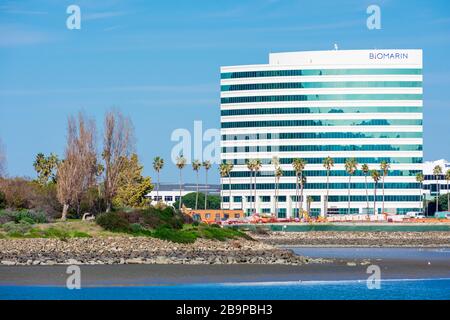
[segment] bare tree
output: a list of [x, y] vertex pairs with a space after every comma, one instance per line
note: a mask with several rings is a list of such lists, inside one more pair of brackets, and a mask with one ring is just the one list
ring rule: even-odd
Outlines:
[[3, 177], [5, 174], [6, 176], [6, 153], [5, 148], [2, 142], [1, 137], [0, 140], [0, 177]]
[[58, 199], [63, 207], [62, 220], [66, 220], [68, 210], [71, 205], [79, 207], [82, 198], [85, 193], [95, 182], [97, 170], [97, 161], [95, 133], [95, 124], [93, 120], [85, 117], [81, 112], [77, 118], [70, 116], [68, 120], [67, 143], [65, 153], [65, 159], [59, 164], [57, 174], [57, 193]]
[[118, 111], [110, 111], [105, 115], [104, 128], [104, 143], [102, 156], [105, 162], [105, 189], [106, 211], [109, 212], [112, 206], [112, 200], [116, 194], [119, 182], [120, 173], [124, 164], [124, 160], [128, 158], [134, 150], [134, 143], [133, 128], [131, 120]]

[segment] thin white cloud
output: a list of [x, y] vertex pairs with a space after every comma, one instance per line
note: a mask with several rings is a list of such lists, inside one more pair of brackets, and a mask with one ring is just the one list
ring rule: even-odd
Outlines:
[[86, 21], [95, 20], [105, 19], [112, 18], [125, 15], [129, 13], [122, 11], [108, 11], [104, 12], [88, 13], [83, 13], [83, 11], [81, 11], [81, 16], [82, 20]]
[[6, 25], [0, 25], [0, 47], [11, 47], [27, 45], [33, 45], [50, 42], [52, 38], [49, 33], [42, 31], [36, 29], [28, 26]]

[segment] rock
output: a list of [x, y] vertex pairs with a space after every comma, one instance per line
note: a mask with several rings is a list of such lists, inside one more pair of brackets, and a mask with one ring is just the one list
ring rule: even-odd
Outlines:
[[171, 260], [171, 259], [168, 258], [163, 256], [157, 256], [155, 260], [154, 259], [154, 263], [159, 264], [169, 264]]
[[65, 262], [70, 265], [77, 265], [81, 264], [80, 262], [74, 259], [69, 259]]
[[141, 259], [143, 258], [133, 258], [125, 260], [125, 263], [128, 264], [142, 264], [145, 262]]
[[235, 259], [232, 257], [227, 257], [227, 264], [232, 264], [236, 263]]
[[11, 266], [16, 265], [16, 262], [7, 260], [2, 260], [1, 263], [3, 265]]
[[10, 261], [1, 264], [46, 265], [53, 265], [57, 264], [72, 265], [89, 264], [94, 265], [105, 264], [220, 264], [252, 263], [265, 264], [271, 263], [294, 264], [304, 264], [304, 258], [294, 256], [290, 250], [280, 249], [266, 243], [242, 239], [226, 241], [217, 241], [205, 239], [199, 239], [193, 244], [174, 244], [170, 242], [150, 237], [128, 237], [116, 236], [112, 237], [69, 239], [62, 241], [55, 239], [0, 239], [0, 261]]

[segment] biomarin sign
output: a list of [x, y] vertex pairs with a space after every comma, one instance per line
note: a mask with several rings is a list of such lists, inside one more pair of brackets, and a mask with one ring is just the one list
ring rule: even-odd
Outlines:
[[400, 52], [394, 53], [385, 53], [380, 52], [376, 53], [369, 53], [369, 59], [380, 60], [385, 60], [383, 59], [392, 60], [401, 60], [408, 59], [408, 53], [398, 53]]

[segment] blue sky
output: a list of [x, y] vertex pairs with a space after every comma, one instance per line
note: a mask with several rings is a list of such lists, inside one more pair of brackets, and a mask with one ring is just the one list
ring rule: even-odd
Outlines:
[[[338, 43], [340, 49], [403, 48], [422, 48], [424, 53], [424, 156], [426, 160], [450, 158], [450, 65], [448, 56], [450, 51], [450, 3], [446, 1], [278, 1], [274, 0], [236, 1], [117, 1], [66, 1], [45, 0], [41, 1], [0, 1], [0, 136], [7, 151], [9, 175], [34, 176], [32, 163], [37, 152], [63, 154], [67, 116], [81, 110], [96, 119], [100, 132], [105, 111], [114, 106], [130, 116], [134, 124], [137, 141], [137, 152], [145, 168], [145, 174], [153, 176], [151, 163], [154, 156], [160, 155], [167, 160], [161, 180], [176, 183], [179, 174], [170, 162], [170, 152], [175, 143], [170, 140], [171, 133], [179, 127], [193, 131], [194, 120], [203, 120], [203, 129], [219, 128], [219, 69], [221, 65], [252, 64], [267, 63], [269, 52], [333, 49], [333, 44]], [[372, 3], [381, 7], [382, 29], [369, 31], [366, 26], [366, 9]], [[76, 3], [81, 9], [81, 30], [67, 30], [66, 25], [66, 7]], [[186, 181], [195, 181], [191, 168], [185, 171]], [[218, 182], [217, 169], [211, 175], [211, 182]]]

